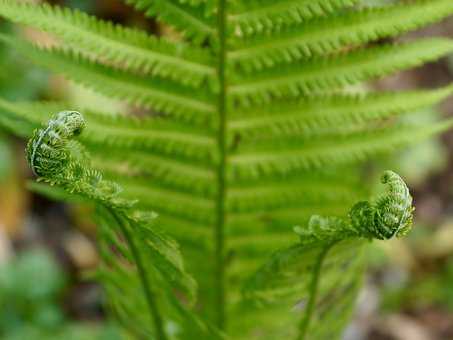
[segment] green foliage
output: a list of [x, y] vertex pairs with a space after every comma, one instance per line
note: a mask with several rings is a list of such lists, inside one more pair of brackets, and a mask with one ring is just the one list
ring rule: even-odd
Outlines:
[[302, 244], [307, 245], [314, 243], [326, 243], [341, 239], [353, 237], [366, 237], [370, 239], [390, 239], [394, 236], [404, 236], [409, 232], [412, 225], [412, 198], [407, 187], [402, 179], [396, 174], [390, 171], [386, 171], [382, 177], [382, 183], [389, 185], [389, 193], [381, 197], [373, 205], [367, 201], [360, 202], [353, 206], [349, 213], [350, 222], [346, 222], [339, 218], [324, 218], [317, 215], [312, 216], [310, 220], [307, 228], [296, 227], [295, 231], [300, 235]]
[[[152, 223], [155, 215], [132, 210], [135, 202], [119, 197], [120, 188], [116, 183], [104, 180], [100, 172], [92, 169], [84, 147], [73, 139], [84, 130], [85, 121], [82, 115], [75, 111], [62, 111], [53, 117], [44, 128], [36, 130], [27, 147], [27, 159], [33, 171], [39, 179], [61, 187], [69, 192], [81, 195], [98, 204], [98, 215], [103, 243], [101, 250], [105, 264], [98, 274], [107, 284], [106, 289], [111, 298], [110, 303], [120, 319], [125, 319], [124, 323], [141, 336], [165, 338], [165, 326], [174, 319], [164, 320], [162, 314], [176, 319], [183, 328], [178, 330], [177, 334], [182, 337], [193, 336], [206, 336], [207, 329], [195, 326], [200, 322], [184, 310], [183, 306], [169, 293], [173, 287], [187, 294], [189, 301], [193, 301], [195, 292], [195, 282], [184, 270], [177, 244], [165, 235]], [[167, 288], [167, 294], [162, 296], [154, 286], [158, 283], [160, 289]], [[146, 318], [148, 308], [153, 320]], [[115, 255], [114, 248], [119, 252], [119, 256]], [[122, 237], [126, 242], [127, 246], [122, 243]], [[141, 289], [144, 294], [137, 294]], [[131, 269], [131, 264], [137, 268]], [[151, 328], [148, 321], [152, 321]]]
[[0, 266], [0, 304], [1, 308], [0, 321], [0, 332], [2, 339], [11, 340], [27, 339], [46, 340], [53, 338], [68, 338], [76, 340], [103, 339], [119, 339], [119, 335], [113, 327], [100, 327], [68, 322], [60, 305], [60, 299], [65, 285], [66, 279], [64, 274], [50, 254], [41, 249], [25, 250], [16, 258]]
[[60, 323], [63, 316], [56, 303], [58, 296], [61, 292], [65, 280], [64, 275], [52, 257], [46, 252], [39, 250], [34, 250], [24, 254], [17, 258], [12, 263], [3, 265], [0, 272], [0, 282], [2, 301], [2, 311], [10, 316], [4, 315], [0, 319], [4, 323], [1, 328], [5, 331], [8, 327], [17, 327], [17, 323], [23, 322], [22, 318], [29, 318], [28, 322], [35, 324], [44, 328], [51, 328]]
[[[31, 100], [37, 97], [40, 92], [43, 88], [47, 80], [48, 73], [32, 64], [20, 57], [19, 53], [5, 45], [0, 45], [0, 68], [9, 70], [0, 76], [0, 92], [2, 97], [12, 100]], [[13, 32], [12, 25], [7, 22], [0, 22], [0, 32], [3, 34], [7, 33], [10, 34]]]
[[[361, 203], [353, 209], [351, 223], [345, 214], [354, 203], [370, 195], [360, 179], [361, 162], [379, 154], [391, 152], [450, 127], [450, 120], [416, 126], [399, 123], [400, 117], [435, 104], [452, 94], [453, 88], [393, 93], [353, 93], [351, 86], [433, 61], [453, 51], [453, 42], [445, 38], [431, 38], [399, 43], [379, 43], [380, 38], [392, 38], [453, 14], [452, 0], [423, 0], [368, 8], [353, 0], [250, 0], [127, 0], [129, 4], [182, 33], [180, 39], [156, 38], [138, 30], [116, 26], [79, 12], [46, 5], [37, 6], [10, 0], [0, 0], [0, 16], [45, 31], [56, 39], [52, 47], [41, 47], [9, 35], [0, 35], [2, 42], [27, 56], [32, 61], [108, 97], [151, 111], [147, 117], [107, 116], [79, 107], [70, 112], [64, 103], [13, 103], [0, 99], [0, 124], [23, 137], [30, 137], [34, 129], [51, 119], [47, 127], [36, 132], [28, 148], [28, 158], [35, 172], [42, 179], [97, 203], [104, 264], [99, 273], [109, 295], [109, 302], [122, 324], [137, 337], [196, 339], [218, 337], [217, 328], [235, 339], [337, 338], [346, 324], [359, 284], [364, 261], [360, 254], [365, 242], [359, 236], [384, 239], [407, 232], [412, 210], [410, 196], [399, 176], [386, 172], [390, 193], [373, 203]], [[277, 272], [268, 272], [268, 284], [243, 297], [243, 285], [276, 249], [288, 249], [295, 241], [294, 224], [305, 239], [288, 250], [277, 251]], [[159, 215], [158, 228], [149, 216], [141, 211], [156, 211]], [[250, 295], [259, 295], [261, 303], [248, 303]], [[322, 242], [308, 242], [323, 233]], [[337, 217], [310, 217], [314, 214]], [[181, 246], [182, 256], [173, 239]], [[65, 111], [52, 117], [51, 113]]]
[[[245, 304], [256, 304], [262, 309], [266, 309], [270, 306], [289, 309], [296, 308], [303, 312], [299, 327], [298, 333], [289, 333], [290, 336], [302, 339], [314, 333], [320, 340], [334, 337], [345, 318], [358, 288], [357, 282], [363, 263], [361, 257], [362, 239], [389, 239], [396, 235], [400, 237], [408, 233], [412, 225], [412, 200], [407, 187], [398, 175], [387, 170], [382, 177], [382, 182], [388, 185], [388, 192], [373, 203], [359, 202], [351, 208], [347, 221], [337, 217], [324, 217], [317, 215], [312, 216], [306, 228], [296, 227], [295, 231], [300, 237], [300, 242], [294, 246], [277, 252], [246, 284], [244, 290], [246, 299]], [[266, 338], [271, 339], [274, 335], [266, 334]]]

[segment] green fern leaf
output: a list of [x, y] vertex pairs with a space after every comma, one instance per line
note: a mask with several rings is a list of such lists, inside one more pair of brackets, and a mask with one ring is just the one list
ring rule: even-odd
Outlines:
[[[104, 180], [101, 174], [90, 167], [88, 157], [83, 148], [74, 138], [82, 133], [86, 123], [80, 113], [73, 111], [63, 111], [54, 116], [45, 128], [36, 130], [27, 147], [27, 159], [34, 173], [42, 180], [61, 187], [65, 190], [81, 195], [97, 203], [103, 235], [103, 257], [106, 265], [100, 273], [101, 277], [107, 280], [107, 292], [116, 291], [118, 287], [130, 289], [143, 289], [143, 300], [132, 306], [138, 310], [144, 303], [153, 317], [153, 327], [148, 331], [150, 323], [144, 322], [140, 331], [149, 335], [153, 334], [159, 339], [167, 339], [164, 319], [160, 309], [172, 309], [179, 317], [189, 333], [203, 329], [203, 333], [210, 334], [209, 330], [184, 309], [166, 286], [169, 284], [187, 293], [192, 300], [196, 290], [195, 281], [184, 270], [182, 259], [175, 241], [169, 238], [152, 223], [155, 215], [147, 213], [139, 213], [133, 209], [136, 202], [119, 197], [120, 188], [116, 183]], [[131, 295], [113, 294], [111, 302], [117, 305], [113, 309], [121, 308], [129, 317], [136, 315], [135, 323], [141, 319], [139, 314], [128, 309]], [[113, 245], [126, 260], [137, 267], [133, 270], [114, 257], [111, 251]], [[152, 266], [144, 266], [145, 263], [152, 263]], [[155, 286], [155, 280], [161, 284]], [[215, 332], [210, 335], [214, 338]], [[124, 238], [125, 244], [120, 238]]]
[[145, 12], [145, 15], [158, 18], [157, 19], [178, 29], [188, 38], [195, 42], [197, 45], [209, 40], [214, 43], [216, 39], [215, 30], [215, 17], [212, 16], [212, 10], [206, 10], [211, 7], [193, 7], [184, 2], [176, 0], [125, 0], [125, 2], [132, 5], [137, 9]]
[[324, 135], [320, 138], [307, 140], [302, 139], [296, 140], [292, 139], [266, 142], [260, 142], [259, 146], [255, 143], [242, 145], [230, 159], [231, 169], [231, 179], [238, 178], [242, 180], [251, 179], [270, 174], [291, 174], [302, 169], [314, 169], [329, 165], [332, 166], [365, 160], [372, 154], [377, 154], [392, 151], [431, 135], [450, 129], [452, 125], [452, 120], [417, 128], [404, 126], [366, 131], [353, 132], [343, 135], [334, 135], [328, 138]]
[[230, 92], [233, 100], [244, 106], [271, 102], [273, 98], [290, 97], [296, 97], [302, 94], [314, 93], [329, 89], [333, 90], [348, 85], [356, 84], [366, 80], [390, 74], [397, 71], [417, 66], [440, 57], [453, 51], [453, 42], [448, 39], [424, 39], [416, 42], [397, 45], [390, 45], [351, 52], [343, 55], [324, 59], [316, 59], [296, 65], [292, 65], [285, 67], [277, 67], [250, 75], [239, 76], [232, 86]]
[[0, 36], [2, 40], [13, 46], [39, 65], [47, 67], [56, 72], [63, 74], [72, 80], [109, 96], [126, 101], [131, 104], [160, 111], [166, 113], [173, 114], [180, 119], [201, 122], [212, 119], [214, 107], [204, 96], [196, 99], [189, 89], [168, 81], [147, 79], [143, 77], [136, 76], [85, 60], [82, 56], [58, 50], [41, 50], [22, 42], [13, 40], [4, 36]]
[[[89, 124], [80, 140], [92, 149], [102, 149], [109, 148], [116, 151], [121, 150], [125, 152], [135, 151], [137, 152], [144, 151], [148, 154], [176, 159], [179, 154], [181, 160], [188, 160], [195, 163], [204, 161], [208, 164], [213, 161], [211, 157], [215, 145], [213, 138], [203, 132], [192, 127], [173, 123], [159, 119], [142, 119], [117, 116], [113, 117], [100, 114], [87, 110], [85, 114], [85, 118]], [[61, 110], [68, 105], [64, 103], [19, 104], [0, 100], [0, 108], [13, 113], [16, 118], [28, 123], [35, 128], [50, 118], [48, 112]]]
[[348, 6], [352, 6], [358, 0], [298, 0], [294, 1], [288, 0], [280, 0], [276, 1], [266, 0], [251, 0], [247, 1], [232, 1], [231, 8], [231, 14], [228, 15], [229, 23], [234, 29], [237, 37], [259, 33], [280, 30], [285, 27], [298, 23], [303, 22], [313, 17], [322, 16]]
[[[360, 255], [366, 238], [386, 238], [407, 229], [399, 218], [400, 228], [392, 228], [393, 214], [384, 223], [363, 225], [360, 221], [373, 215], [389, 202], [384, 199], [355, 208], [360, 223], [352, 225], [346, 213], [348, 206], [371, 195], [361, 179], [362, 162], [382, 153], [388, 153], [451, 127], [451, 120], [414, 127], [398, 123], [399, 116], [439, 102], [453, 93], [451, 85], [437, 90], [394, 93], [351, 94], [350, 86], [435, 60], [453, 51], [453, 43], [447, 39], [429, 39], [394, 45], [367, 44], [383, 37], [394, 37], [452, 14], [451, 1], [443, 0], [402, 2], [365, 9], [352, 0], [233, 0], [126, 0], [146, 14], [174, 27], [186, 41], [153, 38], [139, 31], [112, 25], [76, 11], [63, 10], [57, 7], [25, 5], [9, 0], [0, 0], [0, 16], [43, 30], [58, 38], [54, 47], [40, 48], [3, 34], [0, 40], [35, 62], [112, 99], [150, 111], [142, 118], [102, 115], [82, 108], [88, 125], [75, 143], [71, 136], [75, 131], [62, 116], [52, 118], [51, 128], [43, 130], [40, 145], [52, 141], [56, 143], [39, 155], [31, 158], [35, 172], [64, 165], [64, 169], [47, 180], [97, 202], [104, 265], [99, 272], [109, 297], [108, 301], [120, 321], [138, 338], [177, 339], [214, 339], [221, 337], [211, 323], [235, 339], [293, 339], [308, 334], [314, 339], [337, 338], [346, 322], [359, 287], [364, 260]], [[0, 124], [21, 136], [31, 137], [34, 129], [50, 118], [49, 114], [69, 107], [63, 103], [12, 103], [0, 99]], [[284, 249], [250, 281], [245, 298], [240, 289], [248, 277], [278, 248]], [[135, 216], [135, 212], [157, 210], [163, 231]], [[189, 272], [197, 279], [199, 295], [196, 308], [192, 309], [179, 294], [190, 296], [194, 286]], [[310, 225], [298, 231], [305, 239], [295, 246], [290, 225]], [[187, 269], [183, 268], [172, 236], [181, 247]], [[388, 175], [392, 182], [404, 187], [396, 175]], [[147, 299], [144, 288], [149, 286], [154, 299]], [[389, 197], [399, 198], [391, 183]], [[314, 213], [337, 218], [311, 218]], [[134, 242], [128, 245], [126, 232]], [[409, 207], [396, 200], [396, 206]]]
[[295, 101], [275, 101], [270, 105], [244, 110], [238, 110], [232, 114], [230, 122], [230, 139], [234, 141], [234, 136], [238, 135], [244, 140], [260, 137], [271, 136], [275, 137], [302, 134], [306, 136], [314, 135], [327, 129], [334, 130], [339, 127], [347, 125], [352, 126], [416, 111], [435, 104], [453, 94], [453, 87], [449, 87], [428, 91], [415, 91], [396, 93], [373, 93], [357, 95], [337, 94], [328, 96], [322, 95], [305, 97]]
[[269, 304], [293, 306], [295, 318], [299, 318], [299, 328], [293, 330], [295, 338], [302, 339], [308, 338], [315, 339], [336, 338], [341, 327], [335, 326], [324, 327], [320, 325], [329, 321], [344, 324], [344, 308], [350, 309], [350, 301], [357, 291], [357, 284], [362, 267], [362, 260], [358, 252], [360, 239], [385, 239], [405, 235], [412, 226], [412, 199], [406, 186], [400, 177], [391, 171], [386, 171], [381, 181], [389, 186], [388, 192], [373, 203], [365, 202], [358, 203], [350, 210], [349, 221], [334, 217], [313, 216], [307, 228], [296, 227], [296, 231], [300, 236], [300, 243], [287, 249], [275, 253], [269, 262], [258, 271], [245, 285], [244, 292], [247, 298], [255, 303], [257, 310]]
[[90, 57], [121, 69], [125, 69], [141, 74], [155, 75], [178, 81], [182, 81], [186, 84], [197, 87], [207, 80], [212, 84], [215, 70], [212, 66], [212, 60], [205, 51], [198, 49], [149, 36], [144, 32], [115, 26], [111, 23], [98, 20], [81, 12], [47, 5], [37, 6], [9, 0], [1, 0], [0, 5], [0, 15], [16, 22], [39, 28], [59, 38], [65, 45]]
[[[305, 21], [299, 25], [293, 25], [281, 30], [277, 33], [271, 35], [265, 34], [254, 36], [248, 39], [238, 39], [229, 53], [229, 60], [233, 65], [238, 64], [243, 69], [249, 72], [274, 66], [278, 64], [287, 63], [329, 54], [347, 46], [364, 44], [381, 38], [395, 36], [408, 31], [413, 30], [446, 17], [453, 13], [453, 4], [448, 0], [421, 0], [413, 3], [409, 6], [403, 4], [346, 12]], [[311, 0], [306, 2], [311, 4]]]
[[297, 206], [309, 204], [323, 203], [327, 204], [344, 200], [352, 200], [356, 198], [358, 189], [349, 183], [340, 183], [337, 178], [332, 178], [319, 174], [310, 174], [306, 173], [300, 178], [295, 178], [275, 179], [267, 181], [259, 181], [257, 184], [253, 183], [245, 183], [238, 186], [232, 185], [226, 204], [228, 211], [233, 213], [237, 212], [242, 213], [249, 212], [263, 212], [282, 207]]
[[[151, 131], [169, 128], [177, 134], [183, 131], [190, 131], [194, 133], [201, 133], [195, 129], [161, 120], [157, 118], [150, 119], [119, 116], [107, 116], [88, 110], [83, 110], [85, 119], [89, 124], [80, 140], [91, 152], [93, 164], [108, 177], [118, 181], [118, 177], [122, 177], [127, 181], [132, 181], [143, 187], [150, 184], [150, 180], [157, 180], [170, 188], [206, 196], [212, 198], [214, 194], [215, 177], [212, 167], [202, 165], [198, 156], [192, 160], [193, 164], [188, 161], [191, 157], [182, 157], [178, 160], [174, 153], [169, 158], [163, 153], [152, 152], [149, 148], [147, 152], [137, 149], [135, 134], [145, 133], [148, 135]], [[61, 111], [68, 107], [68, 103], [45, 102], [35, 103], [14, 103], [0, 99], [0, 121], [2, 125], [16, 134], [27, 138], [31, 137], [33, 131], [52, 117], [48, 113]], [[108, 133], [109, 129], [121, 129], [124, 133], [124, 139]], [[189, 134], [188, 143], [183, 142], [179, 145], [184, 149], [189, 144], [191, 139]], [[162, 147], [166, 146], [168, 141], [164, 140]]]
[[133, 152], [122, 150], [115, 150], [115, 155], [105, 159], [105, 150], [89, 148], [93, 154], [97, 156], [96, 163], [102, 168], [107, 167], [106, 170], [112, 171], [114, 177], [121, 176], [142, 175], [147, 178], [151, 178], [177, 188], [181, 188], [202, 194], [211, 195], [215, 190], [215, 173], [213, 169], [202, 164], [192, 164], [187, 161], [175, 158], [171, 159], [157, 155], [152, 155], [142, 152]]

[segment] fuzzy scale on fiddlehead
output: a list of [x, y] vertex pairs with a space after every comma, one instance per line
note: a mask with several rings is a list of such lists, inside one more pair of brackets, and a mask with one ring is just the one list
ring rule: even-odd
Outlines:
[[126, 206], [131, 204], [131, 202], [126, 202], [116, 197], [121, 189], [115, 183], [104, 180], [99, 172], [91, 168], [89, 159], [83, 146], [73, 139], [79, 135], [83, 130], [85, 126], [85, 121], [82, 115], [76, 111], [63, 111], [56, 114], [48, 123], [46, 127], [36, 130], [29, 142], [26, 149], [27, 159], [34, 174], [38, 176], [40, 180], [50, 183], [52, 185], [59, 185], [68, 191], [84, 195], [97, 201], [102, 201], [111, 205], [121, 206], [122, 205]]
[[305, 244], [319, 242], [326, 242], [339, 240], [354, 237], [360, 237], [372, 239], [389, 239], [395, 236], [400, 237], [405, 235], [410, 231], [412, 224], [412, 214], [414, 209], [412, 205], [412, 197], [406, 185], [399, 175], [391, 171], [385, 171], [381, 178], [381, 182], [388, 185], [388, 192], [380, 197], [374, 202], [363, 201], [354, 205], [350, 211], [348, 221], [334, 217], [324, 217], [317, 215], [311, 217], [307, 228], [296, 227], [295, 230], [301, 237], [301, 242]]

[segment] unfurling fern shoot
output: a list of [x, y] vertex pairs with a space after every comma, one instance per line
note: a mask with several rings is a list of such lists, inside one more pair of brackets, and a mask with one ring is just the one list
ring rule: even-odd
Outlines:
[[28, 143], [26, 151], [27, 159], [34, 174], [38, 176], [40, 180], [53, 184], [61, 185], [70, 192], [87, 195], [93, 199], [103, 201], [111, 201], [115, 204], [121, 203], [115, 199], [120, 190], [119, 186], [112, 182], [103, 180], [102, 175], [97, 171], [92, 169], [84, 147], [78, 142], [74, 138], [81, 134], [85, 126], [85, 121], [81, 113], [74, 111], [63, 111], [54, 115], [45, 128], [37, 129]]
[[[27, 159], [34, 173], [42, 180], [54, 185], [58, 185], [71, 193], [82, 195], [97, 204], [98, 220], [102, 228], [100, 232], [106, 237], [103, 251], [104, 261], [114, 267], [100, 270], [100, 275], [121, 275], [121, 282], [106, 282], [106, 289], [124, 292], [130, 290], [136, 294], [133, 298], [139, 299], [137, 307], [145, 301], [151, 316], [150, 324], [142, 329], [143, 334], [154, 334], [158, 340], [164, 340], [168, 337], [164, 329], [166, 320], [161, 317], [162, 310], [169, 302], [174, 304], [181, 323], [194, 323], [191, 327], [191, 332], [201, 338], [217, 339], [221, 336], [214, 330], [204, 327], [196, 317], [188, 315], [183, 306], [172, 297], [168, 302], [165, 297], [156, 296], [155, 280], [158, 280], [160, 285], [176, 288], [181, 292], [185, 292], [191, 301], [195, 293], [196, 284], [192, 277], [185, 272], [177, 244], [154, 224], [155, 214], [132, 210], [136, 202], [119, 197], [121, 190], [117, 184], [103, 179], [102, 174], [91, 167], [89, 156], [82, 145], [74, 139], [82, 133], [85, 126], [85, 120], [78, 111], [62, 111], [53, 116], [46, 126], [35, 131], [27, 146]], [[119, 249], [124, 259], [117, 258], [110, 254], [112, 247]], [[129, 279], [124, 271], [131, 271], [131, 267], [135, 267], [135, 274], [139, 280], [133, 275]], [[137, 294], [137, 288], [143, 295]]]
[[382, 183], [388, 185], [388, 192], [384, 195], [380, 197], [373, 203], [366, 201], [356, 203], [349, 212], [349, 218], [347, 221], [334, 217], [323, 217], [316, 215], [312, 216], [310, 220], [307, 228], [295, 227], [296, 233], [300, 235], [302, 244], [307, 244], [315, 242], [320, 242], [329, 243], [330, 241], [339, 240], [350, 238], [364, 238], [386, 240], [396, 236], [400, 237], [406, 235], [410, 230], [412, 225], [413, 213], [412, 198], [406, 185], [399, 175], [391, 171], [386, 171], [381, 178]]
[[[105, 286], [109, 304], [128, 335], [138, 339], [214, 339], [226, 336], [241, 340], [307, 339], [321, 340], [338, 338], [348, 321], [358, 291], [366, 259], [359, 255], [370, 239], [385, 239], [406, 234], [411, 227], [412, 199], [401, 177], [389, 171], [382, 176], [389, 192], [374, 201], [364, 202], [371, 194], [360, 176], [364, 161], [382, 154], [387, 154], [452, 127], [452, 119], [408, 127], [401, 117], [438, 103], [453, 94], [453, 85], [433, 90], [394, 92], [354, 91], [366, 82], [433, 61], [453, 52], [453, 42], [450, 38], [392, 39], [453, 14], [453, 0], [403, 0], [370, 7], [357, 0], [124, 0], [128, 4], [180, 32], [177, 39], [153, 36], [136, 28], [122, 27], [75, 10], [42, 4], [36, 5], [15, 0], [0, 0], [0, 16], [17, 23], [31, 26], [53, 36], [53, 46], [37, 46], [16, 36], [0, 34], [0, 42], [14, 48], [32, 61], [109, 98], [150, 113], [140, 118], [78, 107], [83, 114], [66, 110], [67, 104], [59, 102], [14, 103], [0, 98], [0, 125], [30, 140], [26, 153], [33, 171], [43, 180], [96, 202], [103, 262], [99, 279]], [[292, 229], [295, 225], [300, 238], [299, 243]], [[151, 212], [158, 213], [158, 227]]]
[[74, 158], [69, 151], [70, 147], [67, 145], [70, 140], [81, 133], [85, 125], [84, 117], [79, 112], [73, 111], [63, 111], [56, 114], [54, 118], [50, 120], [46, 128], [37, 130], [27, 146], [27, 158], [34, 174], [44, 178], [53, 178], [61, 176], [62, 179], [67, 178], [66, 173], [69, 169], [73, 168], [74, 162], [70, 159]]
[[391, 171], [386, 171], [382, 177], [382, 183], [389, 185], [389, 191], [387, 195], [381, 196], [373, 206], [367, 202], [360, 202], [353, 207], [350, 213], [351, 224], [355, 229], [359, 230], [364, 228], [369, 237], [383, 240], [392, 238], [395, 235], [399, 237], [406, 235], [409, 232], [412, 225], [412, 214], [414, 209], [412, 205], [412, 198], [406, 185], [400, 176]]

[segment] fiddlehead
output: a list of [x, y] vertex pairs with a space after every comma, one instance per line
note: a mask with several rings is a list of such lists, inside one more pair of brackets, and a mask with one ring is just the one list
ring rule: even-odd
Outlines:
[[381, 182], [388, 185], [388, 192], [380, 197], [374, 202], [363, 201], [358, 203], [353, 206], [349, 213], [349, 221], [334, 217], [324, 217], [317, 215], [311, 217], [307, 228], [296, 227], [295, 231], [300, 235], [302, 243], [325, 242], [339, 240], [354, 237], [374, 238], [383, 240], [391, 238], [395, 236], [400, 237], [405, 235], [410, 231], [412, 224], [412, 214], [414, 209], [412, 205], [412, 198], [406, 185], [399, 175], [391, 171], [385, 171], [381, 178]]
[[82, 115], [76, 111], [63, 111], [56, 114], [48, 123], [46, 127], [39, 129], [35, 131], [27, 146], [26, 151], [27, 159], [34, 174], [38, 176], [40, 180], [50, 183], [52, 185], [58, 184], [70, 192], [81, 194], [97, 201], [102, 201], [111, 205], [122, 206], [127, 206], [132, 204], [116, 197], [120, 190], [119, 186], [112, 182], [104, 180], [99, 172], [91, 168], [88, 156], [84, 148], [81, 144], [74, 140], [83, 130], [85, 126], [85, 121]]
[[[102, 275], [106, 275], [104, 281], [107, 287], [118, 287], [122, 290], [130, 289], [129, 285], [141, 287], [143, 294], [138, 297], [146, 302], [152, 319], [152, 331], [156, 339], [163, 340], [168, 339], [164, 326], [164, 309], [170, 302], [176, 304], [173, 295], [159, 296], [155, 292], [167, 292], [164, 290], [174, 288], [183, 293], [190, 299], [195, 299], [196, 283], [183, 267], [183, 261], [176, 242], [168, 236], [153, 223], [156, 215], [151, 212], [135, 210], [134, 201], [119, 198], [120, 188], [116, 183], [104, 180], [101, 173], [91, 168], [89, 156], [82, 145], [74, 139], [82, 132], [86, 121], [78, 111], [63, 111], [56, 114], [45, 127], [35, 131], [27, 146], [27, 159], [33, 171], [41, 180], [61, 187], [67, 191], [79, 194], [97, 203], [97, 217], [100, 225], [101, 235], [109, 235], [100, 238], [105, 244], [105, 249], [101, 254], [106, 264], [121, 256], [127, 270], [121, 268], [119, 278], [108, 276], [116, 270], [106, 265], [106, 269], [101, 269]], [[181, 318], [187, 318], [190, 314], [179, 304]], [[120, 255], [110, 253], [112, 248], [121, 249]], [[122, 267], [115, 264], [115, 268]], [[136, 268], [131, 273], [131, 268]]]
[[386, 171], [381, 178], [381, 182], [388, 185], [388, 193], [378, 198], [375, 204], [364, 202], [357, 203], [351, 210], [349, 215], [353, 228], [360, 232], [366, 232], [370, 238], [385, 239], [389, 239], [396, 235], [398, 237], [406, 235], [410, 231], [412, 224], [412, 214], [414, 209], [412, 206], [412, 198], [406, 185], [399, 175], [391, 171]]

